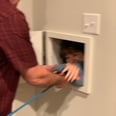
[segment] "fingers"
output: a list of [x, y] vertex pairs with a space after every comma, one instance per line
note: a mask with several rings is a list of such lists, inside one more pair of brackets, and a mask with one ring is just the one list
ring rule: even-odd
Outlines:
[[72, 82], [77, 79], [77, 72], [80, 70], [76, 69], [78, 68], [72, 67], [72, 70], [68, 71], [67, 75], [64, 77], [67, 79], [68, 83], [69, 81]]
[[56, 65], [43, 65], [44, 68], [50, 71], [52, 68], [53, 67]]
[[70, 64], [68, 63], [62, 72], [63, 75], [66, 71], [68, 73], [65, 75], [65, 79], [69, 82], [73, 82], [75, 80], [79, 80], [81, 78], [79, 77], [78, 76], [79, 72], [79, 68], [76, 66], [72, 64]]
[[57, 74], [58, 74], [58, 71], [55, 71], [52, 73]]

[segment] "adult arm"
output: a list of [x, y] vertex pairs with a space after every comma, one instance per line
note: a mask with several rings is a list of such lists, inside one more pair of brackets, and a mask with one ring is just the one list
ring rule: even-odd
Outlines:
[[27, 82], [32, 85], [41, 87], [45, 87], [51, 85], [63, 85], [63, 86], [68, 84], [69, 83], [65, 80], [64, 76], [56, 74], [53, 73], [47, 70], [42, 66], [40, 65], [36, 65], [38, 66], [35, 66], [31, 68], [25, 69], [27, 70], [22, 71], [22, 74], [24, 78], [26, 81]]
[[40, 86], [47, 86], [61, 83], [65, 83], [63, 76], [58, 75], [51, 72], [47, 70], [42, 66], [40, 66], [37, 62], [36, 57], [34, 51], [32, 47], [32, 43], [30, 41], [29, 33], [29, 29], [26, 21], [24, 17], [24, 15], [17, 13], [9, 17], [0, 24], [1, 28], [1, 34], [0, 32], [1, 38], [1, 46], [0, 46], [2, 50], [3, 51], [5, 56], [6, 56], [7, 62], [13, 69], [15, 71], [21, 74], [27, 82], [33, 85]]

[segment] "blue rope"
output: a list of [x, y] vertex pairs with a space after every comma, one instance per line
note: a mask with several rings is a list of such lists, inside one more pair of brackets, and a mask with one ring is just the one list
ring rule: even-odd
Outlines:
[[23, 105], [20, 106], [16, 109], [7, 115], [7, 116], [11, 116], [15, 113], [20, 110], [24, 107], [32, 102], [41, 96], [51, 88], [53, 86], [50, 86], [46, 88], [41, 91], [34, 96], [23, 104]]

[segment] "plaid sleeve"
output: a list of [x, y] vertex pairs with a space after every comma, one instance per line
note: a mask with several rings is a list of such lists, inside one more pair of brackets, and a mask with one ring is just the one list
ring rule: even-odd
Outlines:
[[25, 20], [24, 16], [21, 14], [16, 14], [12, 16], [11, 16], [3, 21], [0, 25], [1, 27], [0, 31], [1, 31], [0, 37], [1, 43], [1, 47], [6, 56], [9, 63], [11, 63], [11, 64], [16, 70], [20, 72], [25, 69], [29, 67], [31, 67], [38, 64], [37, 63], [36, 57], [34, 51], [32, 47], [32, 45], [29, 39], [30, 39], [29, 34], [29, 29], [26, 21]]

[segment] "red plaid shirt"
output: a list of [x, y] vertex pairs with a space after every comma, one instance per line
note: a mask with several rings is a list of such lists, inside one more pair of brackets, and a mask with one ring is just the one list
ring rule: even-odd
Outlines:
[[24, 15], [8, 2], [8, 0], [0, 0], [0, 116], [6, 116], [11, 110], [12, 101], [13, 101], [15, 94], [19, 78], [20, 73], [24, 70], [30, 67], [37, 65], [36, 57], [32, 48], [32, 44], [30, 43], [29, 36], [29, 29], [26, 21]]

